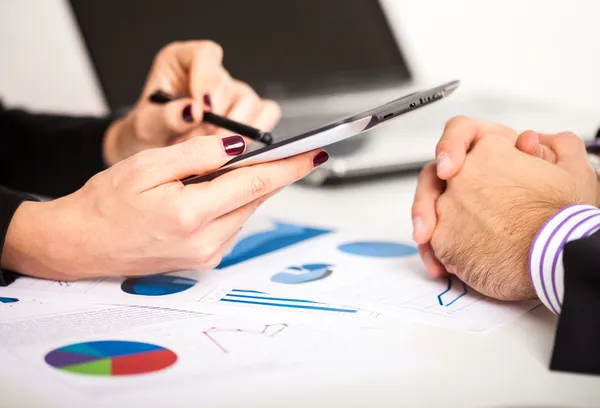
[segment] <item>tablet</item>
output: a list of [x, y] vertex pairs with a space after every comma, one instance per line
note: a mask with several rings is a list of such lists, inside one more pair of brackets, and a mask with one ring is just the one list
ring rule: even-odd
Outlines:
[[388, 103], [314, 130], [307, 132], [241, 155], [234, 158], [215, 171], [203, 175], [191, 176], [181, 180], [185, 184], [191, 184], [209, 181], [231, 170], [246, 166], [273, 161], [293, 156], [341, 141], [365, 132], [385, 122], [440, 100], [450, 95], [459, 86], [459, 81], [455, 80], [427, 90], [415, 92], [392, 101]]

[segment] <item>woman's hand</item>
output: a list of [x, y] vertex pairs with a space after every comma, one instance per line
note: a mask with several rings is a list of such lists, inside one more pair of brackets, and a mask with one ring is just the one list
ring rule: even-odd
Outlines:
[[218, 168], [245, 149], [245, 140], [239, 136], [205, 136], [191, 139], [176, 145], [143, 151], [94, 176], [77, 192], [50, 202], [25, 202], [19, 207], [9, 227], [2, 259], [2, 268], [41, 278], [67, 280], [112, 275], [130, 275], [160, 273], [186, 269], [203, 270], [215, 267], [227, 251], [242, 225], [259, 206], [274, 193], [309, 174], [313, 168], [326, 161], [329, 156], [323, 150], [316, 150], [278, 161], [235, 169], [208, 182], [186, 185], [178, 181], [188, 176], [205, 174]]
[[[162, 147], [194, 137], [215, 134], [228, 134], [231, 132], [202, 123], [203, 111], [208, 110], [265, 131], [271, 130], [279, 121], [281, 114], [279, 106], [275, 101], [261, 99], [248, 84], [233, 79], [222, 65], [223, 51], [219, 45], [211, 41], [189, 41], [169, 44], [160, 51], [155, 58], [142, 93], [132, 110], [124, 117], [114, 122], [108, 130], [104, 142], [103, 151], [106, 164], [110, 166], [138, 152], [149, 148]], [[158, 106], [148, 100], [149, 96], [158, 89], [170, 94], [191, 96]]]

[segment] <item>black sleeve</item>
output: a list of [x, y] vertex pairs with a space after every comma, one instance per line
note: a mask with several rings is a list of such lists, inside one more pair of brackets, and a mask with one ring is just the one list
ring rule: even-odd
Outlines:
[[[36, 199], [26, 194], [12, 191], [0, 186], [0, 256], [3, 252], [4, 244], [8, 229], [14, 214], [23, 201], [31, 201]], [[16, 279], [17, 275], [13, 272], [0, 269], [0, 286], [5, 286], [10, 284]]]
[[559, 320], [551, 363], [552, 370], [592, 374], [600, 374], [600, 230], [591, 236], [570, 242], [564, 247], [563, 254], [564, 278], [564, 293], [562, 310]]
[[[105, 169], [102, 153], [102, 147], [104, 136], [110, 124], [114, 119], [110, 117], [75, 117], [46, 114], [32, 114], [22, 110], [6, 110], [0, 102], [0, 257], [1, 257], [8, 228], [15, 212], [21, 203], [26, 200], [36, 200], [29, 194], [35, 194], [53, 198], [69, 194], [80, 188], [93, 175]], [[8, 285], [15, 279], [16, 273], [0, 270], [0, 286]]]
[[55, 198], [69, 194], [80, 188], [91, 176], [105, 169], [102, 153], [102, 142], [106, 131], [113, 119], [109, 117], [74, 117], [45, 114], [33, 114], [20, 110], [4, 110], [0, 105], [0, 185], [11, 189]]

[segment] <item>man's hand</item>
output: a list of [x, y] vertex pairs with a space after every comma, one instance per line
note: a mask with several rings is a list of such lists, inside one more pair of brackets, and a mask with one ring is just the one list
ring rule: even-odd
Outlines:
[[535, 294], [527, 272], [528, 254], [535, 235], [546, 220], [565, 206], [578, 203], [595, 205], [596, 201], [596, 175], [588, 162], [583, 140], [572, 134], [563, 134], [552, 137], [540, 135], [539, 140], [555, 154], [554, 164], [515, 149], [514, 142], [501, 135], [488, 134], [478, 138], [469, 152], [459, 173], [447, 181], [446, 191], [439, 197], [435, 206], [437, 221], [431, 240], [431, 246], [436, 257], [444, 268], [483, 294], [502, 300], [516, 300], [534, 298]]
[[[138, 152], [149, 148], [162, 147], [197, 136], [220, 134], [230, 134], [230, 132], [202, 122], [203, 114], [206, 110], [255, 127], [267, 131], [275, 127], [281, 116], [279, 105], [275, 101], [261, 99], [248, 84], [232, 78], [222, 64], [223, 50], [219, 45], [211, 41], [189, 41], [172, 43], [166, 46], [156, 55], [141, 96], [131, 111], [123, 118], [114, 122], [108, 130], [104, 142], [103, 151], [106, 164], [110, 166]], [[149, 96], [158, 89], [173, 95], [189, 95], [190, 97], [177, 100], [164, 105], [157, 105], [148, 100]]]
[[554, 163], [557, 158], [549, 146], [544, 145], [538, 134], [532, 131], [527, 131], [519, 135], [513, 129], [499, 124], [487, 122], [464, 116], [459, 116], [448, 121], [443, 134], [436, 148], [436, 161], [425, 166], [420, 175], [412, 210], [413, 226], [414, 224], [413, 238], [418, 245], [420, 255], [431, 277], [441, 277], [446, 275], [445, 269], [435, 257], [430, 244], [431, 237], [437, 222], [435, 207], [437, 200], [443, 192], [446, 186], [446, 181], [460, 172], [467, 154], [475, 142], [491, 135], [495, 135], [503, 138], [513, 144], [521, 151]]

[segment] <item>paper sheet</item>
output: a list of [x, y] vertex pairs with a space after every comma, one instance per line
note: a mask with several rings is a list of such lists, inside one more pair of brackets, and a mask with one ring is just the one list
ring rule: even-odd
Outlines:
[[47, 401], [63, 406], [181, 406], [192, 401], [197, 406], [212, 402], [223, 403], [231, 399], [242, 400], [255, 396], [263, 397], [292, 390], [296, 391], [388, 372], [423, 370], [433, 367], [430, 361], [412, 350], [406, 350], [366, 337], [359, 331], [337, 330], [335, 326], [323, 327], [266, 318], [248, 319], [139, 307], [91, 307], [60, 312], [52, 311], [35, 317], [19, 318], [5, 315], [0, 326], [0, 377], [9, 377], [28, 387]]
[[404, 319], [458, 329], [479, 331], [489, 329], [515, 318], [539, 304], [535, 301], [506, 303], [494, 301], [472, 290], [457, 279], [432, 280], [427, 278], [414, 246], [408, 239], [400, 240], [401, 234], [363, 231], [359, 232], [345, 232], [253, 218], [245, 227], [243, 234], [220, 265], [213, 271], [187, 271], [135, 279], [107, 278], [70, 283], [21, 278], [7, 288], [0, 288], [0, 296], [6, 296], [79, 302], [169, 307], [202, 312], [255, 316], [265, 313], [283, 315], [290, 320], [332, 319], [359, 320], [361, 325], [391, 326], [395, 319]]

